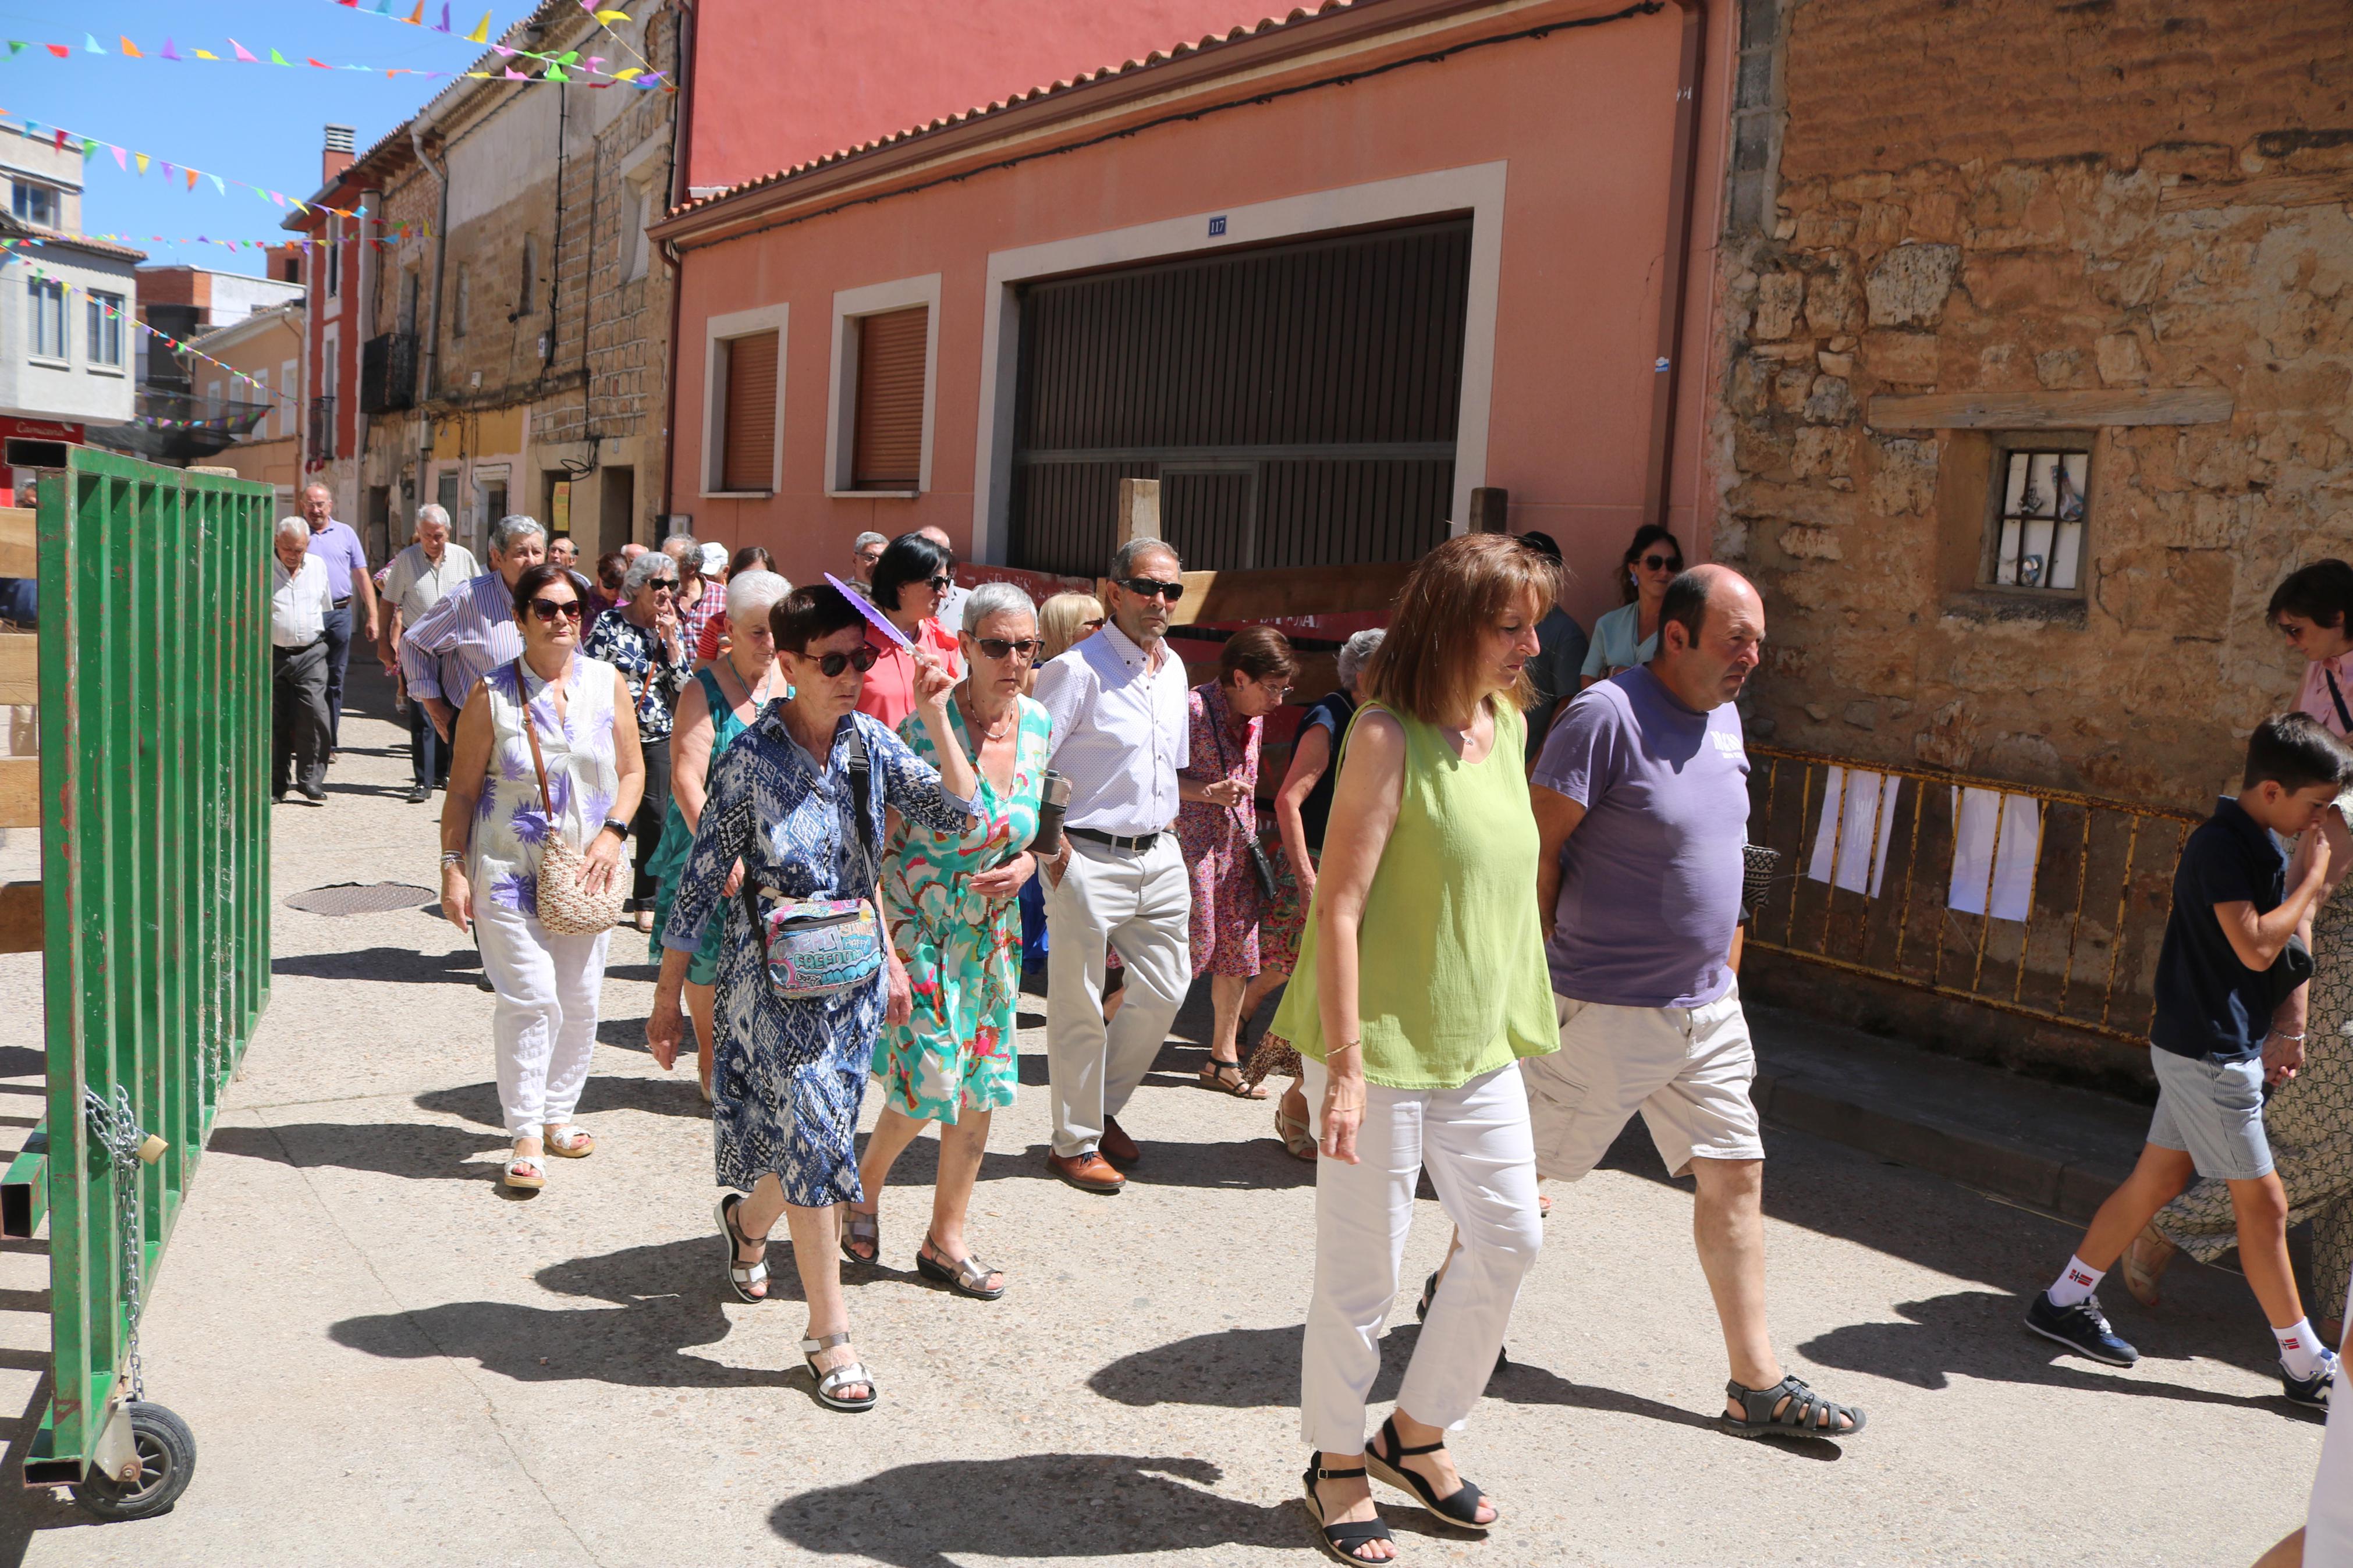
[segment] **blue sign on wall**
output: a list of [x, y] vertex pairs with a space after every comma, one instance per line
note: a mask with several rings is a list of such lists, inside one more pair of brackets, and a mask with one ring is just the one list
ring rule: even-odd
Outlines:
[[1208, 233], [1211, 237], [1222, 236], [1227, 232], [1227, 217], [1224, 214], [1211, 216], [1208, 220]]

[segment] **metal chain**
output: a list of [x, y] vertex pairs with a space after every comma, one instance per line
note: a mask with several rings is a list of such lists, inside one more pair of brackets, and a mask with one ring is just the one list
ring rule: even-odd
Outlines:
[[134, 1109], [127, 1089], [117, 1084], [111, 1107], [92, 1089], [85, 1086], [84, 1107], [91, 1135], [110, 1155], [115, 1170], [114, 1194], [126, 1319], [126, 1365], [132, 1400], [143, 1400], [143, 1373], [139, 1347], [139, 1329], [142, 1313], [141, 1261], [143, 1252], [141, 1221], [142, 1199], [139, 1151], [148, 1135], [136, 1124]]

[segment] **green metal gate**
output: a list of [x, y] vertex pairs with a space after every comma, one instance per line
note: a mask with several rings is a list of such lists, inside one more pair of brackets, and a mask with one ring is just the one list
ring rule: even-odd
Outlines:
[[269, 570], [276, 500], [271, 488], [75, 447], [65, 470], [37, 485], [41, 884], [47, 1090], [46, 1121], [0, 1184], [0, 1229], [29, 1237], [46, 1212], [49, 1223], [54, 1393], [23, 1467], [27, 1485], [72, 1483], [84, 1506], [107, 1517], [132, 1517], [170, 1507], [193, 1465], [193, 1443], [176, 1415], [140, 1401], [136, 1310], [149, 1292], [227, 1088], [269, 995], [270, 684]]

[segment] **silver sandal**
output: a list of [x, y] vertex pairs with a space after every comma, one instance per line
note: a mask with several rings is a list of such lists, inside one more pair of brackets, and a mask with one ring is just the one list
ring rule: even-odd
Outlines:
[[743, 1194], [731, 1193], [720, 1198], [717, 1207], [718, 1223], [727, 1244], [726, 1274], [730, 1287], [740, 1300], [750, 1304], [760, 1304], [770, 1299], [765, 1294], [753, 1294], [753, 1287], [764, 1285], [768, 1278], [768, 1268], [765, 1256], [758, 1261], [745, 1263], [740, 1258], [740, 1247], [750, 1243], [734, 1223], [734, 1213], [744, 1200]]
[[[944, 1254], [934, 1258], [919, 1249], [914, 1261], [919, 1274], [941, 1283], [959, 1294], [980, 1300], [992, 1301], [1002, 1297], [1006, 1288], [1002, 1281], [993, 1289], [987, 1288], [987, 1281], [992, 1275], [1001, 1276], [1002, 1272], [969, 1256], [959, 1259], [949, 1259]], [[937, 1243], [927, 1234], [924, 1245], [937, 1251]]]
[[[816, 1396], [827, 1407], [852, 1414], [872, 1409], [880, 1394], [873, 1380], [860, 1363], [853, 1362], [827, 1373], [819, 1373], [815, 1356], [825, 1350], [849, 1342], [851, 1337], [846, 1331], [819, 1338], [806, 1338], [799, 1342], [803, 1355], [816, 1383]], [[869, 1391], [861, 1401], [838, 1397], [834, 1391], [843, 1385], [863, 1384]]]
[[[851, 1262], [866, 1266], [879, 1264], [881, 1254], [879, 1219], [879, 1210], [868, 1213], [845, 1205], [844, 1226], [839, 1244], [842, 1254]], [[851, 1249], [852, 1241], [862, 1242], [873, 1249], [870, 1255], [862, 1256]]]

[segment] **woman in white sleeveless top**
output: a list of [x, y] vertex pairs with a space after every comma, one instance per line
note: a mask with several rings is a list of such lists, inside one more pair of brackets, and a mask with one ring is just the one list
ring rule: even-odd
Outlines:
[[[475, 928], [486, 973], [497, 994], [494, 1030], [500, 1099], [513, 1150], [502, 1178], [508, 1187], [534, 1191], [545, 1184], [544, 1153], [578, 1159], [594, 1152], [595, 1140], [571, 1121], [588, 1072], [610, 932], [563, 936], [544, 930], [536, 916], [542, 849], [552, 831], [584, 847], [590, 891], [626, 873], [622, 847], [646, 778], [633, 707], [616, 668], [578, 653], [583, 606], [568, 572], [544, 564], [523, 573], [513, 592], [523, 658], [489, 671], [470, 696], [458, 722], [442, 823], [442, 908], [454, 923]], [[544, 799], [531, 742], [534, 733], [546, 773]]]

